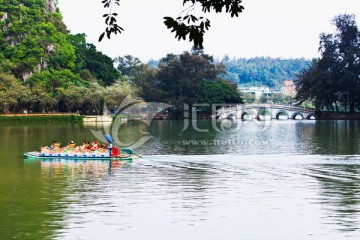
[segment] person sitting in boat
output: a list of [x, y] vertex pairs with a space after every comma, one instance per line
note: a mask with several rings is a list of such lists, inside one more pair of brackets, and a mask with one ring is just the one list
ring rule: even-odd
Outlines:
[[88, 141], [83, 141], [82, 146], [79, 148], [82, 150], [87, 150], [89, 146]]
[[90, 150], [94, 151], [98, 150], [99, 146], [99, 142], [96, 140], [94, 140], [92, 144], [92, 146]]
[[69, 146], [68, 144], [68, 149], [74, 149], [76, 147], [76, 143], [74, 141], [70, 141]]
[[91, 150], [92, 146], [92, 143], [91, 145], [89, 141], [88, 140], [86, 145], [88, 150]]
[[51, 147], [47, 146], [46, 148], [50, 150], [51, 150], [55, 149], [57, 141], [56, 143], [55, 139], [50, 146]]

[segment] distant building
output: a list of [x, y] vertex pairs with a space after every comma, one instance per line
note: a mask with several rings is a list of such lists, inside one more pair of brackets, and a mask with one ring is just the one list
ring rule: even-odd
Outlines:
[[239, 85], [238, 89], [239, 89], [241, 93], [246, 93], [254, 95], [256, 99], [258, 99], [262, 96], [264, 95], [268, 97], [272, 96], [274, 94], [278, 94], [281, 92], [279, 91], [272, 90], [268, 87], [240, 87]]
[[281, 89], [281, 93], [288, 96], [295, 97], [296, 95], [296, 87], [293, 81], [291, 80], [285, 80], [283, 83], [283, 87]]
[[269, 88], [267, 87], [240, 87], [239, 85], [238, 89], [239, 89], [241, 93], [246, 93], [251, 94], [255, 96], [255, 98], [260, 98], [264, 93], [269, 92]]

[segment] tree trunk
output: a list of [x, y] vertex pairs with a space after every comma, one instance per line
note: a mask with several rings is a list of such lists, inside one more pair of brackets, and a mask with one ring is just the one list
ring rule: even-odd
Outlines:
[[353, 113], [354, 111], [355, 113], [355, 103], [354, 102], [350, 102], [349, 105], [349, 112]]

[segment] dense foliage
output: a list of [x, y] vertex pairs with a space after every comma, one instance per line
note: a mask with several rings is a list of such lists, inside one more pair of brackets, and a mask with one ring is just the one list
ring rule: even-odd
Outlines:
[[[106, 99], [115, 97], [112, 90], [114, 88], [124, 87], [120, 92], [116, 93], [120, 101], [129, 86], [134, 97], [136, 91], [131, 84], [115, 82], [122, 76], [114, 67], [112, 59], [97, 50], [93, 44], [87, 43], [84, 34], [71, 35], [62, 21], [62, 17], [55, 5], [54, 1], [37, 0], [19, 1], [0, 0], [0, 112], [4, 113], [11, 112], [20, 112], [24, 110], [36, 112], [61, 111], [71, 111], [100, 112], [99, 104], [106, 103]], [[109, 95], [97, 97], [100, 93], [105, 94], [109, 92]]]
[[122, 73], [126, 73], [128, 78], [135, 83], [140, 89], [140, 95], [145, 101], [152, 102], [164, 102], [175, 106], [172, 110], [174, 114], [181, 113], [185, 104], [192, 105], [196, 103], [205, 103], [209, 104], [218, 103], [241, 103], [242, 100], [237, 89], [237, 85], [219, 77], [225, 73], [225, 67], [221, 64], [215, 64], [212, 57], [202, 53], [193, 53], [185, 52], [179, 55], [169, 54], [160, 60], [156, 68], [152, 68], [147, 65], [141, 63], [138, 59], [131, 56], [121, 57], [117, 58], [118, 68]]
[[226, 73], [225, 77], [235, 83], [245, 86], [266, 86], [270, 87], [279, 88], [282, 86], [284, 80], [293, 80], [297, 78], [296, 75], [304, 69], [308, 68], [310, 61], [303, 58], [297, 59], [285, 59], [277, 58], [263, 57], [231, 59], [228, 57], [224, 57], [220, 62], [226, 66], [227, 73]]
[[[110, 109], [119, 104], [128, 95], [136, 99], [141, 98], [146, 101], [165, 102], [176, 106], [172, 110], [177, 113], [181, 112], [184, 104], [207, 103], [241, 103], [242, 99], [237, 90], [237, 84], [279, 86], [283, 80], [293, 78], [295, 74], [308, 63], [303, 59], [295, 59], [289, 60], [265, 58], [243, 59], [230, 59], [226, 57], [221, 61], [214, 61], [213, 57], [204, 53], [201, 47], [193, 48], [192, 53], [186, 52], [179, 55], [169, 54], [160, 60], [145, 64], [135, 57], [129, 55], [112, 59], [97, 50], [93, 44], [87, 43], [85, 34], [79, 34], [71, 35], [62, 21], [62, 17], [53, 0], [40, 0], [18, 1], [0, 0], [0, 113], [17, 112], [79, 112], [89, 114], [102, 113], [104, 104]], [[221, 9], [220, 2], [210, 1], [202, 1], [214, 4], [220, 4], [216, 11]]]
[[316, 107], [320, 110], [341, 111], [345, 111], [353, 112], [360, 109], [360, 33], [355, 20], [355, 16], [345, 14], [334, 17], [333, 23], [336, 28], [335, 34], [326, 34], [324, 33], [320, 35], [320, 49], [321, 57], [314, 60], [309, 68], [301, 72], [296, 83], [298, 92], [297, 97], [298, 101], [314, 100]]

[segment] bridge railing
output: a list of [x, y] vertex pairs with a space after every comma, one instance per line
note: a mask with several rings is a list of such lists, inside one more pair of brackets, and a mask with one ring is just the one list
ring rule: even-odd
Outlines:
[[[262, 106], [266, 106], [270, 108], [278, 108], [292, 110], [297, 109], [295, 110], [309, 111], [313, 112], [316, 110], [312, 108], [308, 108], [299, 106], [295, 106], [290, 104], [286, 105], [280, 104], [252, 104], [252, 105], [261, 107]], [[249, 105], [250, 104], [245, 104], [245, 106]]]
[[254, 103], [250, 104], [240, 104], [226, 108], [221, 108], [220, 110], [221, 112], [228, 111], [237, 110], [240, 108], [254, 107], [261, 108], [274, 108], [288, 110], [296, 110], [310, 112], [315, 112], [315, 109], [291, 105], [292, 104], [287, 105], [277, 104], [261, 104]]

